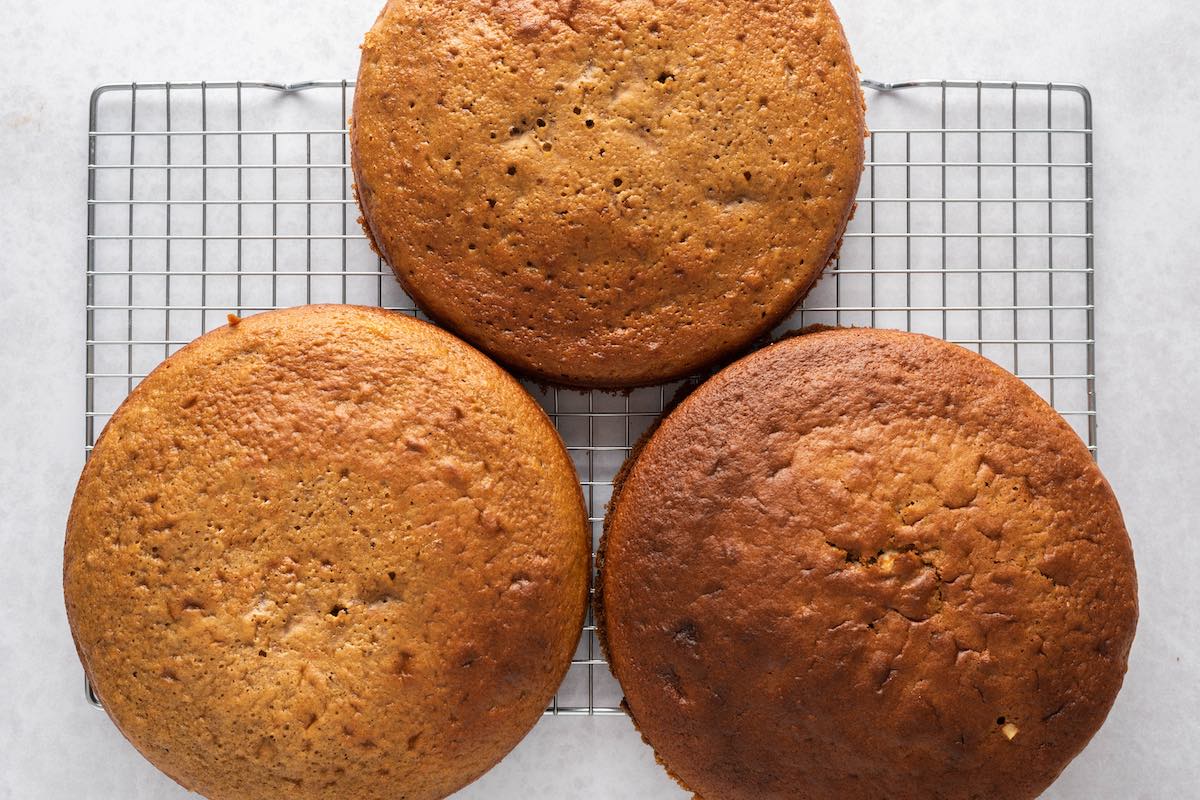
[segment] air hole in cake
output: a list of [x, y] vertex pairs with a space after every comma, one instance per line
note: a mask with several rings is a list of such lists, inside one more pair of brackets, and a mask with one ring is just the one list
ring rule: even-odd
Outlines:
[[695, 624], [691, 622], [685, 622], [677, 629], [673, 635], [673, 640], [677, 643], [690, 647], [695, 647], [698, 642], [698, 636]]

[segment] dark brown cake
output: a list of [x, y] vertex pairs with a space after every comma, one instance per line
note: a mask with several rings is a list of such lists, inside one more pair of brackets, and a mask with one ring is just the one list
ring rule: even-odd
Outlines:
[[689, 374], [740, 349], [772, 328], [801, 299], [831, 258], [847, 223], [863, 164], [863, 102], [856, 70], [838, 18], [828, 0], [656, 0], [466, 0], [451, 3], [391, 0], [366, 38], [356, 90], [351, 138], [357, 193], [368, 233], [409, 294], [430, 315], [515, 369], [550, 381], [581, 386], [614, 387], [650, 384]]
[[1136, 622], [1136, 581], [1130, 544], [1116, 500], [1084, 445], [1061, 417], [1014, 376], [967, 350], [925, 336], [872, 330], [828, 330], [788, 339], [737, 362], [697, 389], [665, 419], [624, 473], [607, 521], [600, 588], [603, 641], [634, 721], [672, 775], [705, 800], [765, 799], [1032, 799], [1048, 786], [1101, 725], [1120, 687]]
[[64, 573], [68, 617], [85, 669], [113, 722], [147, 758], [182, 785], [215, 800], [434, 799], [452, 793], [498, 762], [538, 720], [570, 663], [586, 608], [590, 538], [574, 468], [547, 417], [511, 377], [471, 347], [428, 324], [377, 309], [319, 306], [261, 314], [205, 335], [164, 362], [139, 385], [106, 427], [80, 480], [68, 524]]

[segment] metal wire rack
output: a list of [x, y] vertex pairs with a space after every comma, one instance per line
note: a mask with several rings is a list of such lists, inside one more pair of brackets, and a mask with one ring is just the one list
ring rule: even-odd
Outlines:
[[[86, 445], [88, 453], [107, 418], [142, 377], [172, 352], [235, 315], [310, 302], [362, 303], [419, 314], [361, 235], [352, 193], [345, 124], [351, 105], [352, 81], [291, 83], [239, 82], [105, 84], [90, 97], [86, 329]], [[995, 81], [917, 81], [889, 84], [867, 80], [870, 138], [858, 209], [836, 263], [781, 330], [817, 323], [895, 328], [932, 334], [971, 347], [1016, 373], [1060, 411], [1094, 451], [1096, 442], [1093, 274], [1092, 119], [1090, 95], [1078, 85]], [[632, 445], [671, 400], [675, 385], [617, 394], [529, 387], [559, 428], [579, 472], [595, 539], [599, 534], [613, 478]], [[620, 713], [621, 692], [601, 657], [590, 614], [571, 669], [547, 713], [567, 716]]]

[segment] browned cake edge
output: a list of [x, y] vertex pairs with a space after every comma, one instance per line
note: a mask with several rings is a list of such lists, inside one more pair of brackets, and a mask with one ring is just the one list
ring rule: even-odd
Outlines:
[[[143, 752], [121, 724], [119, 720], [108, 711], [108, 706], [104, 703], [103, 690], [96, 679], [87, 655], [82, 648], [76, 630], [76, 620], [67, 593], [67, 578], [68, 562], [77, 515], [82, 513], [76, 502], [81, 487], [92, 478], [99, 460], [88, 457], [77, 482], [65, 528], [62, 575], [64, 606], [72, 641], [89, 687], [115, 728], [129, 744], [149, 761], [149, 755]], [[147, 380], [143, 379], [123, 400], [104, 427], [93, 445], [93, 450], [102, 447], [110, 431], [116, 428], [146, 390]], [[240, 319], [230, 314], [229, 323], [192, 340], [162, 362], [163, 364], [202, 346], [201, 342], [206, 336], [222, 331], [228, 331], [240, 324]], [[186, 790], [193, 792], [197, 789], [181, 777], [165, 769], [156, 762], [151, 761], [155, 768]]]
[[[629, 454], [613, 479], [611, 497], [607, 506], [600, 539], [595, 554], [596, 577], [593, 595], [593, 612], [596, 628], [596, 637], [601, 649], [601, 653], [606, 662], [611, 662], [608, 643], [605, 610], [603, 598], [605, 551], [613, 518], [613, 510], [618, 505], [623, 488], [645, 446], [669, 416], [699, 388], [703, 386], [703, 382], [683, 385], [661, 413], [632, 446]], [[641, 729], [627, 702], [623, 697], [619, 705], [629, 718], [644, 744], [651, 748], [656, 762], [679, 787], [692, 794], [694, 800], [704, 799], [692, 789], [662, 760], [657, 751]], [[755, 351], [790, 338], [826, 330], [836, 330], [836, 327], [817, 324], [805, 328], [784, 332], [775, 341], [757, 342], [749, 347]]]
[[[704, 383], [682, 385], [671, 401], [665, 406], [662, 412], [632, 446], [629, 454], [613, 479], [611, 496], [607, 506], [602, 529], [602, 534], [595, 553], [595, 565], [596, 575], [593, 592], [593, 614], [596, 635], [604, 661], [611, 663], [608, 641], [603, 596], [603, 583], [606, 547], [613, 517], [612, 511], [618, 504], [621, 492], [643, 449], [667, 418]], [[693, 800], [704, 800], [692, 789], [663, 761], [656, 749], [643, 732], [623, 695], [619, 705], [631, 721], [642, 742], [651, 749], [656, 762], [679, 787], [693, 795]]]
[[[609, 656], [603, 601], [603, 583], [605, 550], [613, 517], [612, 511], [618, 505], [621, 493], [628, 478], [645, 446], [669, 416], [713, 375], [700, 382], [686, 384], [680, 387], [672, 399], [664, 407], [661, 413], [633, 444], [628, 455], [612, 480], [612, 490], [602, 527], [602, 534], [595, 553], [597, 578], [594, 593], [594, 618], [596, 622], [596, 635], [604, 657], [607, 661]], [[784, 332], [775, 340], [754, 344], [754, 351], [762, 349], [787, 339], [828, 330], [840, 330], [835, 326], [815, 324], [800, 329]], [[628, 708], [622, 701], [622, 706], [628, 714]]]

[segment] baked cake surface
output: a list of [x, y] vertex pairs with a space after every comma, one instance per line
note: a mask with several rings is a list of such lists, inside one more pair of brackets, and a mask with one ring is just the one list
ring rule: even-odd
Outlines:
[[1082, 442], [1063, 419], [1014, 376], [972, 352], [925, 336], [874, 330], [835, 329], [790, 338], [739, 361], [697, 389], [664, 420], [623, 473], [607, 522], [599, 584], [602, 640], [634, 721], [672, 775], [705, 800], [740, 798], [1033, 798], [1047, 787], [1101, 725], [1121, 685], [1137, 620], [1136, 579], [1130, 544], [1115, 497]]
[[580, 492], [571, 462], [545, 415], [513, 379], [471, 347], [428, 324], [377, 309], [319, 305], [262, 314], [207, 334], [168, 359], [139, 385], [106, 427], [81, 478], [68, 523], [64, 570], [67, 611], [81, 659], [106, 710], [133, 745], [177, 782], [214, 800], [298, 798], [439, 798], [459, 789], [495, 764], [536, 723], [570, 663], [586, 607], [590, 546]]
[[391, 0], [366, 38], [355, 95], [351, 139], [357, 193], [368, 232], [411, 296], [433, 317], [515, 369], [553, 382], [601, 388], [650, 384], [685, 375], [738, 350], [769, 330], [798, 302], [832, 257], [850, 213], [864, 158], [863, 101], [856, 70], [838, 18], [828, 0], [520, 0], [437, 2]]

